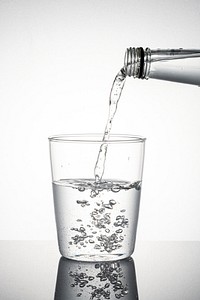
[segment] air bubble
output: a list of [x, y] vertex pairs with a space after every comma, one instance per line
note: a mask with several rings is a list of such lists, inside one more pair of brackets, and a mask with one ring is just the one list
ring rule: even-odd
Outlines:
[[78, 190], [81, 192], [85, 191], [85, 187], [81, 186], [77, 188], [79, 189]]
[[78, 205], [79, 203], [82, 207], [89, 206], [90, 205], [87, 200], [78, 200], [76, 201]]
[[109, 202], [110, 205], [115, 205], [116, 203], [117, 202], [113, 199], [112, 198]]
[[108, 209], [113, 209], [112, 205], [108, 204], [104, 204], [104, 207]]
[[120, 191], [121, 189], [120, 185], [116, 184], [112, 186], [114, 187], [111, 188], [111, 191], [116, 193]]
[[122, 229], [118, 229], [117, 231], [116, 229], [116, 233], [122, 233], [124, 231]]
[[88, 279], [90, 281], [94, 280], [95, 277], [93, 276], [89, 276]]
[[77, 296], [77, 297], [81, 297], [82, 295], [82, 293], [78, 293]]
[[98, 246], [97, 243], [94, 248], [96, 249], [100, 249], [101, 248], [99, 244]]

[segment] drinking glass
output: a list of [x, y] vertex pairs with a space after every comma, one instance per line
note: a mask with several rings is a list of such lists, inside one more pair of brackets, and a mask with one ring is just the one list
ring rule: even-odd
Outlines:
[[[144, 156], [145, 138], [138, 136], [123, 134], [111, 134], [108, 140], [102, 141], [102, 135], [98, 134], [68, 134], [53, 136], [49, 138], [55, 215], [59, 249], [61, 254], [66, 258], [83, 261], [106, 261], [122, 259], [130, 256], [134, 250], [139, 210]], [[106, 147], [106, 151], [100, 156], [99, 165], [103, 170], [101, 178], [95, 177], [95, 167], [99, 153]]]

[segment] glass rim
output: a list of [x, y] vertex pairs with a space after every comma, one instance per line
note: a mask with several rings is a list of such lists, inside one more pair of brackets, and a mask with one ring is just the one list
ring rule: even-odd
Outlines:
[[110, 134], [109, 139], [103, 141], [103, 134], [97, 133], [79, 133], [72, 134], [74, 133], [70, 134], [63, 134], [53, 135], [49, 137], [48, 138], [49, 142], [72, 143], [95, 143], [100, 144], [105, 143], [109, 144], [118, 143], [144, 143], [146, 139], [146, 138], [143, 137], [139, 135], [125, 134]]

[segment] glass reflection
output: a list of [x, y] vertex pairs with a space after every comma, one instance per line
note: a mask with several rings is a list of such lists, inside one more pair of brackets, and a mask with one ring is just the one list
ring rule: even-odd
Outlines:
[[58, 269], [57, 280], [54, 300], [73, 300], [77, 299], [90, 300], [97, 299], [101, 300], [105, 299], [116, 300], [114, 299], [134, 300], [139, 299], [138, 295], [135, 271], [134, 262], [132, 258], [129, 258], [113, 262], [82, 262], [70, 260], [63, 257], [60, 258]]

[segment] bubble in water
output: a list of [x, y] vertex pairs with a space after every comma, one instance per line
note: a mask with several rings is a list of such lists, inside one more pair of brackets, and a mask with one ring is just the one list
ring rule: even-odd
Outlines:
[[[74, 210], [70, 211], [71, 225], [71, 234], [68, 236], [67, 227], [61, 230], [66, 233], [67, 238], [63, 238], [68, 244], [70, 251], [76, 251], [82, 255], [85, 253], [89, 254], [90, 252], [94, 251], [94, 255], [103, 254], [109, 255], [111, 253], [115, 255], [123, 253], [124, 249], [120, 249], [128, 241], [125, 228], [128, 228], [129, 222], [130, 221], [127, 217], [130, 213], [125, 214], [127, 206], [125, 202], [125, 208], [123, 208], [123, 196], [112, 194], [112, 189], [115, 193], [122, 190], [124, 194], [129, 189], [136, 189], [133, 192], [139, 196], [139, 193], [135, 192], [141, 187], [141, 182], [139, 181], [132, 183], [124, 181], [116, 181], [118, 180], [110, 181], [106, 180], [96, 183], [95, 184], [94, 179], [79, 179], [70, 181], [69, 185], [67, 180], [62, 180], [62, 185], [73, 187], [76, 191], [72, 191], [76, 195], [74, 198], [75, 205]], [[91, 190], [96, 196], [99, 191], [103, 192], [95, 199], [91, 199], [90, 196]], [[77, 191], [83, 187], [85, 188], [84, 194], [77, 194]], [[83, 248], [87, 247], [87, 251]], [[62, 198], [65, 200], [66, 196]]]
[[100, 249], [101, 248], [99, 244], [98, 246], [97, 243], [94, 248], [96, 249]]
[[85, 191], [85, 187], [84, 186], [80, 186], [79, 188], [78, 186], [78, 190], [81, 192]]
[[121, 247], [120, 243], [122, 242], [122, 238], [121, 240], [116, 233], [111, 234], [110, 236], [106, 235], [101, 235], [97, 238], [100, 243], [102, 249], [103, 247], [103, 250], [109, 253]]
[[104, 204], [104, 207], [108, 209], [113, 209], [113, 206], [109, 204]]
[[123, 228], [128, 226], [128, 219], [124, 217], [126, 216], [122, 215], [119, 215], [116, 217], [116, 221], [118, 222], [114, 222], [114, 226], [117, 227], [123, 227]]
[[113, 209], [113, 207], [116, 203], [117, 202], [113, 199], [109, 200], [109, 203], [105, 204], [103, 204], [103, 207], [109, 209]]
[[92, 223], [93, 223], [95, 227], [100, 228], [106, 228], [106, 224], [107, 225], [111, 223], [110, 217], [110, 214], [107, 213], [103, 214], [104, 210], [102, 212], [102, 208], [98, 209], [95, 208], [90, 215], [91, 215], [92, 219]]
[[113, 193], [114, 191], [116, 193], [120, 191], [121, 190], [120, 185], [116, 184], [114, 185], [113, 186], [111, 189]]
[[89, 206], [90, 205], [87, 200], [78, 200], [76, 201], [78, 205], [79, 203], [82, 207]]
[[75, 296], [80, 297], [82, 296], [82, 293], [79, 293]]
[[122, 229], [118, 229], [117, 231], [116, 229], [116, 233], [122, 233], [124, 231]]
[[[78, 247], [82, 246], [85, 247], [85, 244], [84, 243], [87, 238], [91, 239], [92, 237], [93, 239], [93, 235], [87, 235], [86, 230], [84, 227], [76, 228], [72, 227], [71, 230], [71, 231], [75, 231], [80, 233], [81, 234], [76, 234], [76, 235], [71, 237], [72, 241], [73, 239], [73, 244], [78, 246]], [[72, 242], [69, 242], [70, 246]]]
[[116, 203], [117, 202], [113, 199], [112, 198], [109, 202], [110, 205], [115, 205]]

